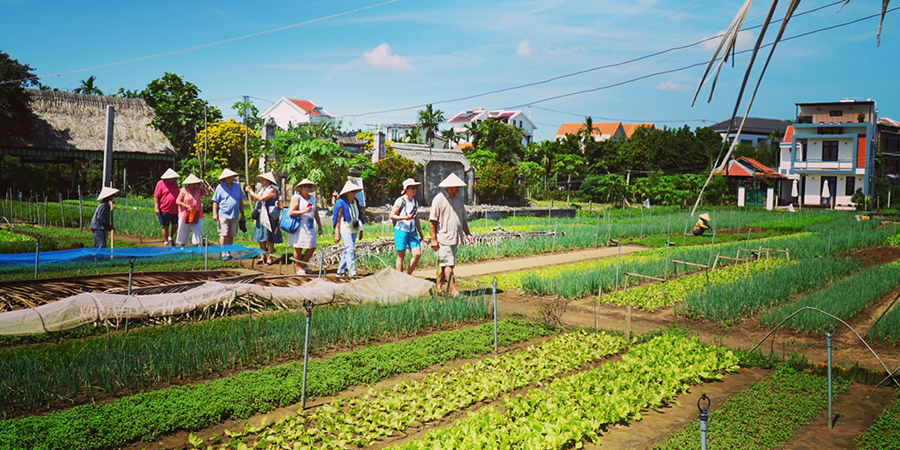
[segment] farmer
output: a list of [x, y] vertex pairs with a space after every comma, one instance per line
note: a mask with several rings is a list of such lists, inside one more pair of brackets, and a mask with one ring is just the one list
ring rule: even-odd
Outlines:
[[103, 187], [97, 199], [99, 203], [91, 220], [90, 225], [93, 235], [93, 240], [94, 248], [106, 248], [106, 241], [108, 232], [113, 230], [111, 219], [111, 209], [113, 201], [113, 196], [119, 192], [119, 190], [111, 187]]
[[708, 214], [704, 213], [699, 216], [699, 220], [695, 225], [692, 231], [694, 236], [700, 236], [707, 232], [713, 232], [709, 224], [710, 218]]
[[433, 199], [429, 218], [430, 226], [431, 246], [437, 253], [438, 264], [440, 268], [438, 279], [438, 291], [442, 291], [443, 279], [448, 279], [448, 293], [454, 297], [459, 295], [453, 276], [457, 246], [462, 240], [463, 236], [470, 245], [474, 244], [474, 240], [467, 223], [467, 214], [459, 190], [467, 185], [459, 177], [452, 173], [438, 186], [445, 188], [446, 192], [438, 193]]
[[256, 176], [262, 184], [262, 188], [258, 193], [254, 193], [251, 186], [246, 187], [247, 196], [258, 204], [253, 211], [259, 210], [259, 215], [255, 218], [255, 224], [253, 240], [259, 243], [260, 248], [267, 253], [257, 262], [260, 264], [273, 265], [274, 244], [284, 242], [276, 218], [271, 217], [276, 214], [280, 215], [279, 204], [280, 192], [274, 175], [271, 171]]
[[200, 246], [201, 242], [203, 212], [202, 205], [202, 197], [209, 194], [201, 179], [191, 173], [182, 183], [183, 186], [176, 200], [179, 209], [178, 214], [178, 230], [176, 238], [176, 245], [183, 246], [187, 244], [189, 240], [193, 245]]
[[[238, 174], [226, 168], [218, 178], [220, 182], [212, 197], [212, 207], [213, 219], [217, 223], [220, 241], [220, 245], [231, 245], [237, 232], [239, 222], [244, 220], [243, 200], [245, 196], [239, 184], [233, 181]], [[222, 252], [221, 256], [223, 260], [231, 259], [231, 252]]]
[[393, 205], [390, 216], [394, 223], [394, 242], [397, 253], [396, 270], [403, 272], [403, 265], [407, 248], [413, 253], [406, 273], [412, 274], [416, 267], [421, 255], [421, 249], [420, 238], [422, 234], [419, 220], [417, 216], [418, 204], [414, 197], [417, 189], [422, 184], [410, 178], [403, 181], [403, 195], [397, 198]]
[[355, 195], [363, 189], [348, 180], [343, 187], [334, 208], [333, 219], [333, 224], [335, 232], [335, 243], [342, 242], [344, 247], [337, 272], [338, 276], [350, 275], [356, 276], [355, 259], [355, 240], [363, 238], [363, 227], [364, 221]]
[[310, 193], [316, 188], [316, 184], [308, 179], [304, 179], [295, 186], [295, 192], [290, 201], [288, 212], [290, 216], [300, 219], [300, 224], [296, 231], [287, 233], [287, 246], [293, 249], [296, 272], [299, 276], [307, 274], [308, 266], [304, 267], [315, 251], [317, 246], [317, 235], [322, 235], [322, 226], [316, 208], [316, 197]]
[[175, 203], [179, 193], [178, 185], [176, 180], [180, 175], [169, 167], [157, 183], [154, 192], [154, 206], [163, 234], [163, 246], [174, 246], [174, 236], [176, 232], [178, 224], [178, 205]]

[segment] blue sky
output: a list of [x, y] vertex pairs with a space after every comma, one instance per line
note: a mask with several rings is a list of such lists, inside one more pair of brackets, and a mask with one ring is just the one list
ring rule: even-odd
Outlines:
[[[619, 66], [597, 70], [530, 87], [458, 101], [443, 101], [536, 82], [588, 69], [618, 63], [713, 36], [725, 29], [741, 4], [738, 0], [470, 1], [437, 2], [417, 0], [399, 0], [336, 17], [327, 17], [379, 4], [378, 0], [278, 2], [176, 1], [147, 2], [0, 0], [0, 50], [33, 67], [38, 75], [62, 73], [182, 50], [298, 24], [294, 27], [176, 54], [44, 78], [42, 83], [69, 91], [93, 74], [98, 87], [110, 95], [120, 88], [139, 89], [170, 71], [199, 86], [203, 97], [234, 118], [231, 105], [247, 94], [262, 112], [281, 96], [311, 100], [343, 120], [344, 129], [366, 129], [377, 123], [414, 123], [418, 105], [432, 102], [448, 116], [470, 107], [530, 109], [537, 139], [551, 139], [561, 122], [580, 122], [589, 114], [597, 121], [654, 122], [658, 126], [707, 125], [729, 118], [748, 55], [737, 55], [736, 66], [724, 68], [711, 103], [705, 88], [694, 108], [689, 104], [704, 69], [700, 67], [650, 77], [611, 88], [546, 101], [542, 99], [605, 86], [709, 60], [712, 42]], [[847, 97], [869, 97], [877, 102], [880, 115], [900, 119], [900, 14], [900, 10], [885, 17], [881, 47], [876, 47], [877, 18], [780, 43], [750, 115], [786, 119], [795, 115], [795, 102], [833, 101]], [[839, 9], [840, 2], [805, 0], [797, 12], [825, 8], [793, 19], [785, 36], [792, 36], [856, 20], [879, 12], [877, 2], [856, 0]], [[755, 2], [744, 27], [759, 25], [769, 3]], [[743, 49], [756, 39], [758, 29], [743, 33]], [[404, 111], [378, 112], [410, 107]]]

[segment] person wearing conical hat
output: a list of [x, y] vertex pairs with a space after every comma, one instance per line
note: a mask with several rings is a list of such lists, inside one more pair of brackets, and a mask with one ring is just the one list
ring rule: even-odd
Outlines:
[[[216, 188], [211, 199], [212, 205], [213, 220], [217, 223], [220, 245], [231, 245], [237, 233], [239, 222], [244, 220], [243, 201], [245, 195], [239, 184], [234, 181], [238, 173], [226, 168], [218, 178], [220, 182]], [[231, 252], [222, 252], [221, 256], [223, 260], [231, 259]]]
[[356, 276], [355, 259], [355, 240], [363, 238], [363, 229], [364, 221], [361, 209], [356, 199], [356, 195], [362, 188], [348, 180], [343, 187], [335, 204], [333, 216], [333, 224], [335, 231], [335, 243], [342, 242], [344, 247], [337, 272], [338, 276]]
[[713, 232], [709, 224], [710, 216], [706, 213], [700, 215], [698, 221], [695, 225], [692, 231], [694, 236], [700, 236], [707, 232]]
[[178, 223], [178, 206], [176, 202], [179, 192], [177, 181], [179, 174], [169, 167], [157, 183], [154, 192], [154, 208], [163, 233], [163, 245], [166, 246], [174, 245], [174, 237]]
[[209, 194], [202, 180], [191, 173], [182, 183], [183, 186], [179, 193], [176, 202], [179, 208], [178, 217], [178, 230], [175, 242], [177, 246], [185, 246], [190, 240], [190, 243], [197, 246], [201, 245], [202, 225], [203, 218], [202, 197]]
[[92, 231], [94, 248], [106, 248], [106, 241], [108, 233], [114, 229], [111, 222], [111, 210], [113, 201], [113, 197], [120, 190], [109, 187], [103, 187], [97, 199], [99, 203], [90, 222], [90, 227]]
[[293, 248], [296, 273], [300, 275], [305, 275], [309, 269], [306, 264], [312, 256], [317, 246], [317, 235], [321, 235], [323, 231], [316, 207], [316, 198], [311, 192], [316, 189], [316, 184], [308, 179], [304, 179], [294, 186], [295, 193], [291, 198], [287, 213], [292, 217], [299, 220], [299, 226], [295, 231], [287, 233], [287, 247]]
[[403, 182], [402, 195], [396, 199], [392, 207], [390, 217], [394, 222], [394, 236], [395, 250], [397, 251], [396, 270], [403, 272], [403, 264], [407, 249], [411, 250], [412, 256], [407, 271], [410, 276], [415, 269], [421, 256], [421, 228], [417, 213], [418, 205], [414, 195], [421, 184], [410, 178]]
[[255, 221], [253, 240], [259, 243], [260, 248], [267, 253], [257, 262], [260, 264], [273, 265], [274, 244], [284, 242], [278, 224], [278, 218], [276, 214], [280, 215], [279, 204], [280, 192], [276, 178], [272, 172], [267, 172], [256, 176], [263, 186], [258, 193], [254, 193], [251, 186], [246, 186], [246, 192], [249, 199], [256, 202], [255, 211], [259, 208], [259, 215], [254, 217]]
[[466, 183], [452, 172], [439, 186], [445, 188], [445, 192], [438, 193], [433, 199], [429, 218], [431, 242], [432, 249], [436, 252], [440, 271], [437, 282], [439, 293], [442, 289], [444, 278], [448, 283], [448, 293], [454, 297], [459, 295], [453, 275], [457, 245], [464, 240], [471, 245], [475, 243], [467, 223], [467, 215], [459, 189], [466, 187]]

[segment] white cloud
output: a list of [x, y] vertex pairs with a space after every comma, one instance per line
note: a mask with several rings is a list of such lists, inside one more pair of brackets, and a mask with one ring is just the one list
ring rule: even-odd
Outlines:
[[690, 90], [693, 88], [691, 85], [678, 83], [670, 80], [660, 83], [654, 88], [662, 91], [685, 91]]
[[413, 71], [412, 66], [401, 56], [393, 54], [390, 47], [387, 43], [383, 43], [371, 50], [363, 53], [364, 60], [371, 66], [384, 69], [404, 71]]
[[516, 54], [519, 56], [526, 57], [531, 55], [535, 52], [536, 48], [531, 46], [529, 41], [527, 39], [523, 39], [517, 44], [516, 49]]
[[[738, 51], [752, 47], [754, 35], [751, 31], [742, 31], [738, 34], [736, 46]], [[711, 51], [716, 49], [721, 41], [721, 36], [726, 30], [720, 30], [715, 35], [720, 37], [706, 41], [702, 44], [702, 48], [707, 51]]]

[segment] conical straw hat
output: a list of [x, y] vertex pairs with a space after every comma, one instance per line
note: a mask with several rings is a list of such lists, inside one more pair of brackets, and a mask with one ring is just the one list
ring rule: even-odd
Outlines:
[[456, 174], [452, 173], [439, 184], [439, 187], [445, 187], [443, 188], [452, 187], [465, 187], [466, 183], [462, 180], [461, 180]]
[[171, 168], [168, 168], [166, 172], [159, 178], [164, 180], [168, 179], [175, 179], [179, 177], [180, 175]]
[[101, 201], [116, 194], [120, 192], [120, 190], [114, 188], [108, 187], [103, 187], [97, 199], [99, 201]]
[[273, 173], [271, 172], [267, 172], [262, 174], [257, 175], [257, 178], [265, 179], [273, 184], [277, 184], [277, 182]]
[[310, 189], [314, 189], [317, 187], [316, 183], [315, 183], [310, 180], [306, 178], [304, 178], [304, 179], [295, 185], [295, 189], [299, 189], [299, 188], [304, 185], [308, 185], [312, 188]]
[[238, 174], [230, 169], [226, 168], [218, 178], [220, 180], [230, 177], [238, 176]]
[[705, 220], [705, 221], [709, 221], [710, 220], [710, 216], [708, 214], [704, 213], [699, 216], [699, 218]]
[[181, 183], [184, 185], [193, 184], [197, 184], [202, 182], [202, 180], [197, 177], [193, 174], [191, 174]]
[[341, 191], [339, 195], [339, 196], [343, 196], [345, 194], [349, 192], [361, 191], [363, 189], [362, 188], [355, 184], [349, 181], [347, 182], [346, 182]]

